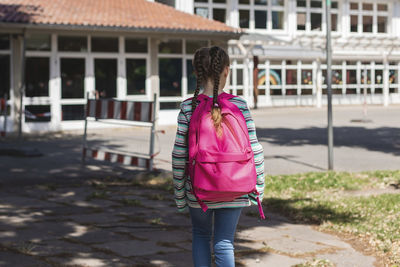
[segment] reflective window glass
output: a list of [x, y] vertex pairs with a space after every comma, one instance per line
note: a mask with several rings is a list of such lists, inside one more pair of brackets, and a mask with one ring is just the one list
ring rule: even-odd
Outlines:
[[239, 10], [239, 24], [240, 28], [249, 28], [250, 16], [249, 10]]
[[0, 50], [9, 50], [10, 48], [10, 44], [9, 35], [7, 34], [0, 34]]
[[297, 0], [296, 3], [297, 3], [297, 7], [306, 7], [306, 0]]
[[58, 50], [61, 51], [67, 51], [82, 52], [86, 52], [87, 50], [87, 37], [83, 36], [59, 36], [58, 39]]
[[351, 15], [350, 20], [351, 25], [350, 26], [350, 31], [353, 32], [358, 32], [358, 16], [356, 15]]
[[159, 43], [159, 53], [168, 54], [181, 54], [182, 52], [182, 40], [174, 39], [176, 40], [173, 39]]
[[212, 0], [213, 3], [226, 3], [226, 0]]
[[297, 30], [306, 30], [306, 13], [302, 12], [298, 12], [297, 15]]
[[267, 27], [267, 12], [265, 11], [255, 10], [255, 28], [258, 29], [266, 29]]
[[192, 60], [187, 60], [187, 72], [188, 90], [188, 94], [193, 94], [196, 88], [196, 78], [194, 70], [192, 63]]
[[126, 59], [126, 67], [127, 89], [127, 93], [128, 95], [132, 95], [145, 94], [146, 92], [146, 85], [145, 87], [146, 79], [146, 60], [144, 59]]
[[25, 108], [25, 122], [47, 122], [51, 121], [51, 118], [50, 105], [26, 105]]
[[25, 92], [27, 97], [49, 96], [49, 92], [48, 87], [50, 75], [49, 72], [49, 63], [50, 61], [48, 57], [27, 57], [26, 60], [26, 70], [25, 74], [26, 80], [26, 88]]
[[181, 96], [181, 90], [182, 68], [182, 59], [174, 58], [159, 58], [160, 80], [160, 96]]
[[193, 54], [197, 51], [196, 50], [202, 47], [207, 47], [208, 45], [208, 41], [206, 40], [187, 40], [186, 43], [186, 54]]
[[284, 6], [284, 0], [272, 0], [272, 5], [275, 6]]
[[155, 1], [163, 4], [168, 5], [172, 7], [175, 7], [175, 0], [155, 0]]
[[84, 118], [84, 105], [62, 105], [62, 120], [64, 121], [79, 120], [83, 120]]
[[256, 5], [268, 5], [268, 1], [266, 0], [255, 0], [254, 3]]
[[5, 94], [7, 94], [9, 98], [10, 94], [10, 56], [8, 55], [0, 55], [0, 98], [3, 98]]
[[350, 9], [353, 10], [358, 10], [358, 3], [351, 2], [350, 5]]
[[284, 13], [281, 11], [272, 11], [272, 28], [275, 29], [283, 29], [284, 27]]
[[375, 70], [375, 84], [383, 84], [383, 70]]
[[331, 30], [333, 31], [337, 31], [338, 19], [338, 15], [336, 14], [331, 14]]
[[239, 0], [239, 4], [250, 4], [250, 0]]
[[111, 98], [116, 96], [117, 72], [117, 59], [95, 59], [95, 85], [96, 95], [101, 98]]
[[363, 32], [372, 32], [373, 30], [373, 16], [363, 16]]
[[301, 73], [301, 84], [306, 85], [312, 85], [313, 83], [312, 70], [302, 70]]
[[377, 6], [377, 10], [380, 11], [387, 11], [388, 9], [388, 8], [387, 4], [378, 4]]
[[321, 30], [322, 22], [322, 14], [320, 13], [311, 13], [311, 30], [319, 30], [319, 31]]
[[381, 33], [387, 33], [387, 17], [379, 16], [378, 16], [377, 20], [378, 24], [378, 32]]
[[219, 21], [225, 23], [226, 21], [226, 11], [227, 10], [223, 9], [214, 8], [213, 11], [213, 19], [217, 21]]
[[130, 38], [126, 38], [125, 41], [125, 52], [130, 53], [147, 53], [148, 50], [147, 49], [148, 44], [147, 43], [147, 39], [143, 38], [143, 39]]
[[46, 34], [34, 34], [26, 37], [26, 50], [37, 51], [50, 51], [51, 49], [51, 36]]
[[357, 71], [355, 70], [347, 70], [346, 77], [347, 80], [346, 81], [347, 84], [357, 84]]
[[208, 3], [208, 0], [194, 0], [195, 3]]
[[196, 7], [195, 10], [194, 14], [195, 13], [196, 15], [203, 16], [201, 17], [207, 18], [209, 17], [209, 13], [208, 8], [200, 7]]
[[290, 69], [286, 70], [286, 84], [291, 85], [296, 85], [297, 83], [297, 70], [295, 69]]
[[85, 67], [85, 59], [81, 58], [61, 58], [61, 72], [62, 94], [62, 98], [84, 98], [84, 89]]
[[332, 1], [331, 4], [331, 8], [334, 9], [338, 9], [338, 2], [336, 1]]
[[319, 1], [311, 0], [311, 7], [317, 8], [321, 8], [322, 6], [322, 1], [320, 0]]
[[102, 37], [92, 37], [91, 41], [92, 49], [93, 52], [117, 52], [119, 51], [118, 46], [118, 38]]
[[362, 5], [362, 9], [366, 11], [372, 11], [373, 9], [373, 4], [369, 3], [363, 3]]

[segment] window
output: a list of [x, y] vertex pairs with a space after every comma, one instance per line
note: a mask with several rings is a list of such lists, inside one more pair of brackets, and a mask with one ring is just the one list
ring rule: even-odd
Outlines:
[[50, 35], [42, 34], [33, 34], [35, 35], [31, 35], [26, 38], [26, 50], [37, 51], [50, 51], [51, 49], [51, 40]]
[[[321, 0], [302, 0], [300, 1], [296, 1], [297, 9], [297, 30], [302, 31], [322, 31], [322, 26], [324, 23], [323, 19], [323, 15], [325, 12], [325, 2]], [[331, 24], [332, 22], [331, 29], [333, 31], [337, 31], [338, 29], [339, 6], [338, 1], [331, 1]]]
[[81, 58], [61, 58], [61, 70], [62, 98], [84, 98], [84, 88], [85, 66], [85, 59]]
[[26, 60], [26, 75], [25, 73], [26, 81], [26, 97], [32, 97], [49, 96], [48, 84], [49, 84], [49, 57], [28, 57]]
[[87, 50], [87, 37], [81, 36], [83, 37], [77, 36], [59, 36], [58, 39], [58, 50], [61, 51], [65, 51], [82, 52], [86, 52]]
[[10, 44], [9, 35], [7, 34], [0, 34], [0, 50], [9, 50], [10, 48]]
[[193, 55], [196, 51], [198, 49], [202, 47], [208, 47], [208, 41], [206, 40], [187, 40], [186, 43], [186, 54]]
[[167, 5], [172, 6], [170, 7], [175, 7], [175, 0], [155, 0], [155, 2], [161, 3]]
[[64, 121], [79, 120], [84, 120], [84, 105], [62, 105], [62, 118], [60, 118]]
[[125, 41], [125, 52], [130, 53], [147, 53], [147, 39], [126, 38]]
[[126, 59], [126, 66], [127, 88], [127, 93], [128, 95], [132, 95], [145, 94], [146, 92], [145, 82], [146, 80], [146, 60], [144, 59]]
[[177, 40], [177, 39], [175, 40], [169, 40], [165, 42], [161, 42], [159, 45], [159, 53], [164, 54], [181, 54], [182, 52], [182, 40]]
[[256, 10], [255, 13], [255, 28], [258, 29], [266, 29], [267, 27], [267, 13], [266, 11], [262, 11]]
[[226, 19], [226, 10], [224, 9], [220, 9], [214, 8], [213, 11], [213, 19], [217, 21], [219, 21], [225, 23]]
[[117, 52], [119, 51], [118, 47], [118, 38], [102, 37], [92, 37], [91, 43], [92, 47], [92, 52]]
[[193, 94], [196, 88], [196, 77], [192, 63], [192, 60], [187, 60], [187, 71], [188, 89], [188, 94]]
[[194, 14], [199, 15], [205, 18], [211, 19], [222, 22], [222, 23], [226, 23], [227, 16], [226, 15], [227, 5], [227, 1], [225, 0], [195, 0], [194, 3]]
[[388, 27], [389, 23], [388, 18], [390, 18], [389, 9], [388, 4], [368, 3], [364, 3], [356, 1], [352, 1], [350, 4], [350, 32], [359, 33], [388, 33]]
[[182, 68], [182, 58], [159, 58], [160, 80], [160, 96], [181, 96], [181, 90]]
[[239, 26], [240, 28], [244, 28], [248, 29], [250, 26], [250, 14], [249, 10], [239, 10]]
[[250, 1], [239, 1], [239, 27], [249, 29], [272, 30], [284, 30], [284, 0], [252, 0]]
[[117, 71], [117, 59], [95, 59], [95, 89], [97, 94], [98, 92], [99, 97], [104, 98], [111, 98], [116, 96]]
[[10, 94], [10, 56], [8, 55], [0, 55], [0, 82], [1, 80], [0, 87], [0, 98], [3, 98], [5, 94], [7, 94], [9, 98]]
[[50, 122], [51, 118], [50, 105], [29, 105], [25, 106], [25, 122]]

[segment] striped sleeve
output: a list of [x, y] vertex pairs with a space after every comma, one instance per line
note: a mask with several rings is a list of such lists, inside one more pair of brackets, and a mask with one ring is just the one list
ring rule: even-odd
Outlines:
[[185, 192], [185, 188], [186, 176], [185, 171], [186, 163], [188, 155], [187, 136], [189, 124], [187, 119], [185, 115], [181, 108], [181, 110], [178, 116], [178, 125], [172, 156], [173, 181], [174, 189], [175, 200], [177, 207], [179, 211], [184, 211], [187, 207]]
[[[257, 181], [256, 188], [259, 194], [260, 202], [263, 198], [264, 194], [265, 181], [264, 166], [264, 153], [262, 145], [259, 142], [257, 138], [255, 124], [252, 118], [249, 110], [245, 102], [244, 105], [240, 108], [246, 121], [247, 126], [251, 145], [254, 155], [257, 177]], [[250, 201], [257, 206], [256, 195], [251, 193], [249, 195]]]

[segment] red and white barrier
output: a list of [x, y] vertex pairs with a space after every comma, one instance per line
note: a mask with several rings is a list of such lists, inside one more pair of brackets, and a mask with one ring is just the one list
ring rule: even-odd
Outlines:
[[125, 165], [132, 166], [136, 166], [145, 168], [149, 168], [150, 163], [150, 159], [143, 158], [136, 156], [129, 155], [112, 152], [93, 149], [84, 148], [83, 151], [84, 157], [89, 156], [97, 160], [106, 161], [114, 163], [119, 163]]
[[0, 98], [0, 115], [3, 115], [4, 119], [4, 122], [3, 127], [0, 131], [0, 136], [5, 137], [6, 133], [7, 121], [7, 95], [5, 95], [4, 98]]
[[[127, 165], [142, 167], [152, 171], [153, 167], [153, 158], [157, 155], [154, 152], [154, 143], [156, 118], [155, 114], [156, 102], [156, 95], [154, 95], [154, 101], [144, 101], [140, 102], [136, 101], [124, 101], [112, 99], [88, 99], [86, 106], [83, 148], [82, 157], [82, 162], [84, 162], [86, 157], [89, 156], [95, 159]], [[142, 123], [134, 126], [146, 127], [150, 127], [150, 145], [148, 154], [141, 156], [136, 156], [132, 154], [121, 153], [104, 149], [90, 148], [87, 143], [87, 133], [88, 117], [95, 118], [97, 122], [107, 122], [107, 120], [121, 120], [123, 125], [123, 121], [138, 122]], [[141, 122], [145, 122], [148, 124], [145, 125]]]
[[96, 99], [88, 99], [87, 106], [86, 117], [93, 117], [99, 119], [111, 119], [124, 120], [146, 122], [152, 122], [153, 104], [152, 102], [145, 102], [123, 101], [108, 99], [94, 100]]

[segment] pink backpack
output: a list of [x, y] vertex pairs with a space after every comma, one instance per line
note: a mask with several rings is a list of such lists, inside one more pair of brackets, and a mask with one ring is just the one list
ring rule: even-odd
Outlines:
[[251, 193], [255, 193], [257, 197], [258, 206], [261, 218], [265, 219], [256, 188], [257, 177], [253, 152], [251, 146], [246, 122], [242, 113], [237, 106], [228, 100], [235, 96], [225, 93], [218, 95], [218, 104], [221, 109], [222, 117], [222, 136], [218, 138], [211, 116], [211, 111], [213, 99], [201, 93], [198, 97], [199, 103], [191, 117], [189, 127], [188, 143], [189, 147], [189, 158], [188, 169], [192, 184], [193, 193], [204, 212], [208, 209], [207, 205], [202, 201], [211, 201], [215, 202], [224, 201], [231, 201], [241, 196]]

